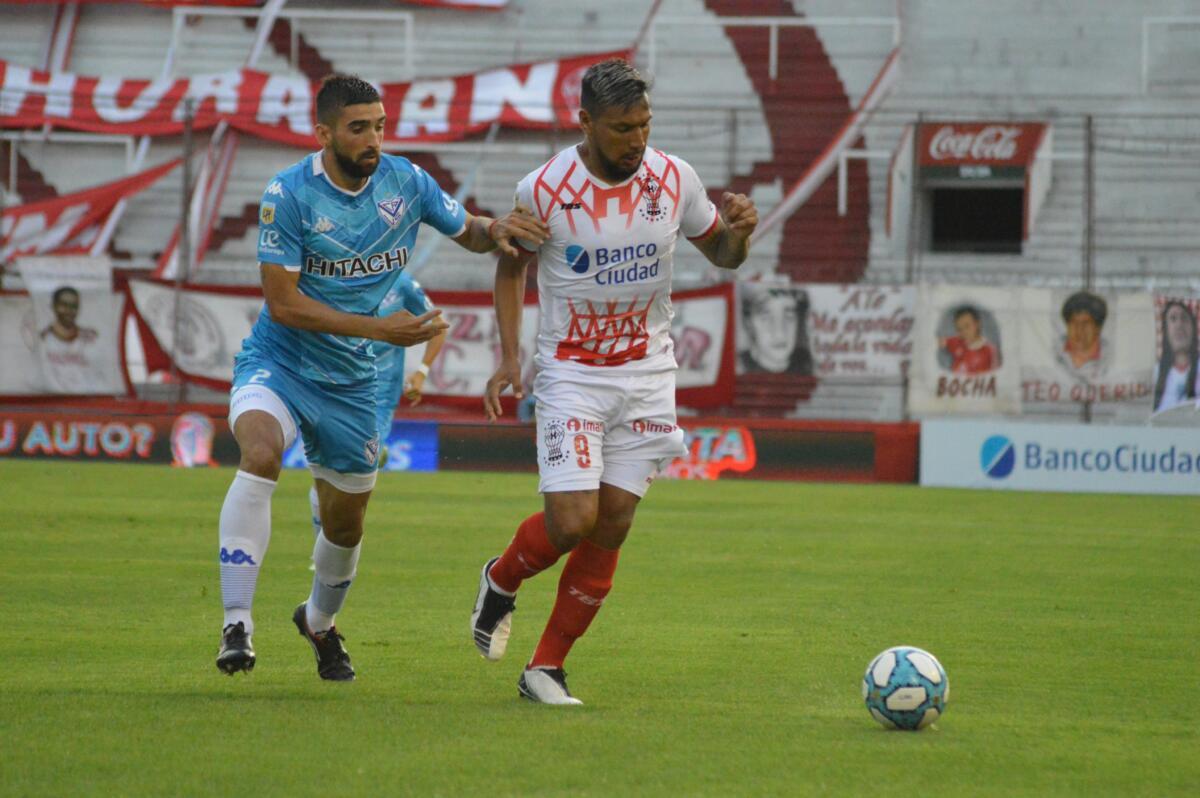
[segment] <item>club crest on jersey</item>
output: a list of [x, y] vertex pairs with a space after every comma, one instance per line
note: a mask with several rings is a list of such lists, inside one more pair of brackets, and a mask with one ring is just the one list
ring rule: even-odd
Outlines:
[[640, 210], [641, 216], [649, 221], [656, 221], [664, 216], [665, 211], [662, 207], [660, 200], [662, 192], [662, 183], [652, 173], [645, 178], [637, 180], [645, 196], [645, 203]]
[[378, 457], [380, 445], [380, 439], [378, 435], [365, 443], [364, 451], [368, 464], [374, 465]]
[[403, 197], [394, 197], [390, 199], [377, 202], [377, 208], [381, 218], [391, 227], [396, 227], [404, 213], [405, 205], [405, 201]]

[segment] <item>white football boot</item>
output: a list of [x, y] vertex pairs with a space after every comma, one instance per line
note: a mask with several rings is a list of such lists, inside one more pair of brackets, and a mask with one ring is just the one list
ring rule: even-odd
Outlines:
[[567, 688], [565, 671], [558, 668], [553, 669], [536, 667], [525, 669], [518, 683], [519, 695], [534, 702], [555, 705], [583, 705], [582, 701], [572, 696]]
[[478, 592], [470, 620], [473, 641], [481, 655], [491, 661], [497, 661], [504, 656], [511, 632], [512, 615], [515, 610], [515, 598], [500, 591], [493, 585], [488, 574], [491, 568], [499, 558], [493, 558], [484, 565], [481, 572]]

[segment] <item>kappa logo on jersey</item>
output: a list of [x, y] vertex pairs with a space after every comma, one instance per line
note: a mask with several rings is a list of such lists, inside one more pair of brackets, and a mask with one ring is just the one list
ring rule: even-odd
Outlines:
[[331, 231], [336, 228], [332, 221], [324, 216], [318, 217], [318, 219], [313, 228], [314, 232], [321, 234], [323, 234]]
[[567, 263], [572, 270], [577, 273], [582, 274], [586, 273], [590, 267], [590, 259], [588, 251], [581, 246], [572, 244], [567, 247], [566, 252], [566, 257]]
[[280, 196], [280, 197], [284, 196], [284, 191], [281, 182], [277, 180], [270, 183], [265, 193], [269, 195]]
[[566, 433], [565, 427], [562, 421], [558, 419], [551, 419], [546, 425], [544, 436], [545, 453], [544, 458], [545, 464], [549, 467], [558, 466], [567, 460], [567, 454], [562, 447]]
[[408, 258], [408, 247], [401, 247], [384, 253], [373, 253], [365, 258], [359, 256], [334, 260], [323, 259], [310, 256], [305, 260], [304, 269], [306, 273], [326, 277], [342, 278], [365, 277], [404, 268]]
[[264, 201], [261, 206], [260, 211], [260, 221], [264, 224], [272, 224], [275, 220], [275, 204], [273, 203]]
[[377, 208], [382, 219], [391, 227], [396, 227], [399, 223], [404, 213], [406, 203], [403, 197], [394, 197], [390, 199], [381, 201], [377, 203]]

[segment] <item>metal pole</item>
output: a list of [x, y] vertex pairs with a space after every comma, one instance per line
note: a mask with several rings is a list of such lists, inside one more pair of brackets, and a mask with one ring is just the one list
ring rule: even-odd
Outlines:
[[[1094, 138], [1093, 117], [1089, 114], [1084, 117], [1084, 198], [1083, 284], [1086, 290], [1092, 290], [1094, 285], [1094, 232], [1095, 228], [1094, 205]], [[1081, 409], [1081, 420], [1085, 423], [1092, 423], [1092, 402], [1084, 402]]]
[[920, 218], [921, 198], [919, 172], [920, 155], [918, 151], [919, 147], [920, 134], [924, 116], [923, 112], [918, 112], [916, 121], [913, 126], [910, 165], [910, 201], [908, 238], [906, 250], [906, 264], [905, 283], [915, 283], [918, 277], [919, 265], [917, 257], [920, 233]]
[[738, 113], [736, 108], [730, 108], [728, 112], [729, 142], [727, 153], [727, 161], [728, 173], [731, 179], [737, 172], [737, 162], [736, 164], [738, 141]]
[[1083, 279], [1085, 289], [1092, 290], [1094, 283], [1094, 237], [1095, 229], [1094, 206], [1094, 138], [1093, 117], [1089, 114], [1084, 119], [1084, 201], [1083, 205], [1084, 216]]
[[170, 359], [170, 372], [172, 384], [177, 386], [173, 396], [173, 404], [180, 403], [186, 400], [186, 383], [179, 378], [178, 359], [181, 319], [183, 282], [190, 273], [192, 255], [190, 229], [191, 204], [191, 164], [193, 149], [194, 100], [188, 98], [184, 103], [183, 151], [181, 201], [180, 239], [178, 249], [178, 264], [174, 285], [173, 328]]

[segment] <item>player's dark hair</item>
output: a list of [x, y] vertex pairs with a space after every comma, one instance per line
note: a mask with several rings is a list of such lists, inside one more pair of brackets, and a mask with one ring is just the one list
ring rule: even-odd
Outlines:
[[73, 294], [78, 300], [79, 294], [78, 290], [70, 286], [62, 286], [55, 290], [52, 295], [52, 305], [58, 304], [63, 295], [69, 294]]
[[962, 305], [954, 308], [952, 317], [954, 321], [964, 315], [969, 315], [978, 323], [981, 321], [980, 314], [977, 308], [972, 305]]
[[582, 80], [580, 100], [581, 107], [594, 117], [611, 108], [626, 109], [643, 99], [649, 88], [649, 84], [636, 69], [625, 60], [620, 58], [614, 58], [593, 65], [585, 73]]
[[1062, 307], [1061, 314], [1064, 321], [1069, 323], [1072, 316], [1079, 312], [1085, 312], [1090, 316], [1098, 327], [1103, 326], [1107, 316], [1107, 303], [1101, 296], [1085, 291], [1079, 291], [1067, 298]]
[[1189, 352], [1190, 363], [1185, 384], [1185, 398], [1196, 399], [1196, 382], [1198, 366], [1200, 366], [1198, 333], [1196, 315], [1187, 304], [1179, 300], [1169, 300], [1163, 307], [1161, 315], [1161, 330], [1162, 352], [1158, 366], [1158, 374], [1153, 398], [1152, 409], [1157, 411], [1165, 389], [1167, 376], [1174, 367], [1176, 352], [1172, 349], [1167, 332], [1167, 313], [1173, 306], [1181, 308], [1191, 325], [1191, 336]]
[[380, 95], [373, 85], [354, 75], [332, 74], [323, 79], [316, 98], [316, 110], [317, 120], [324, 125], [333, 126], [343, 108], [350, 105], [380, 102]]

